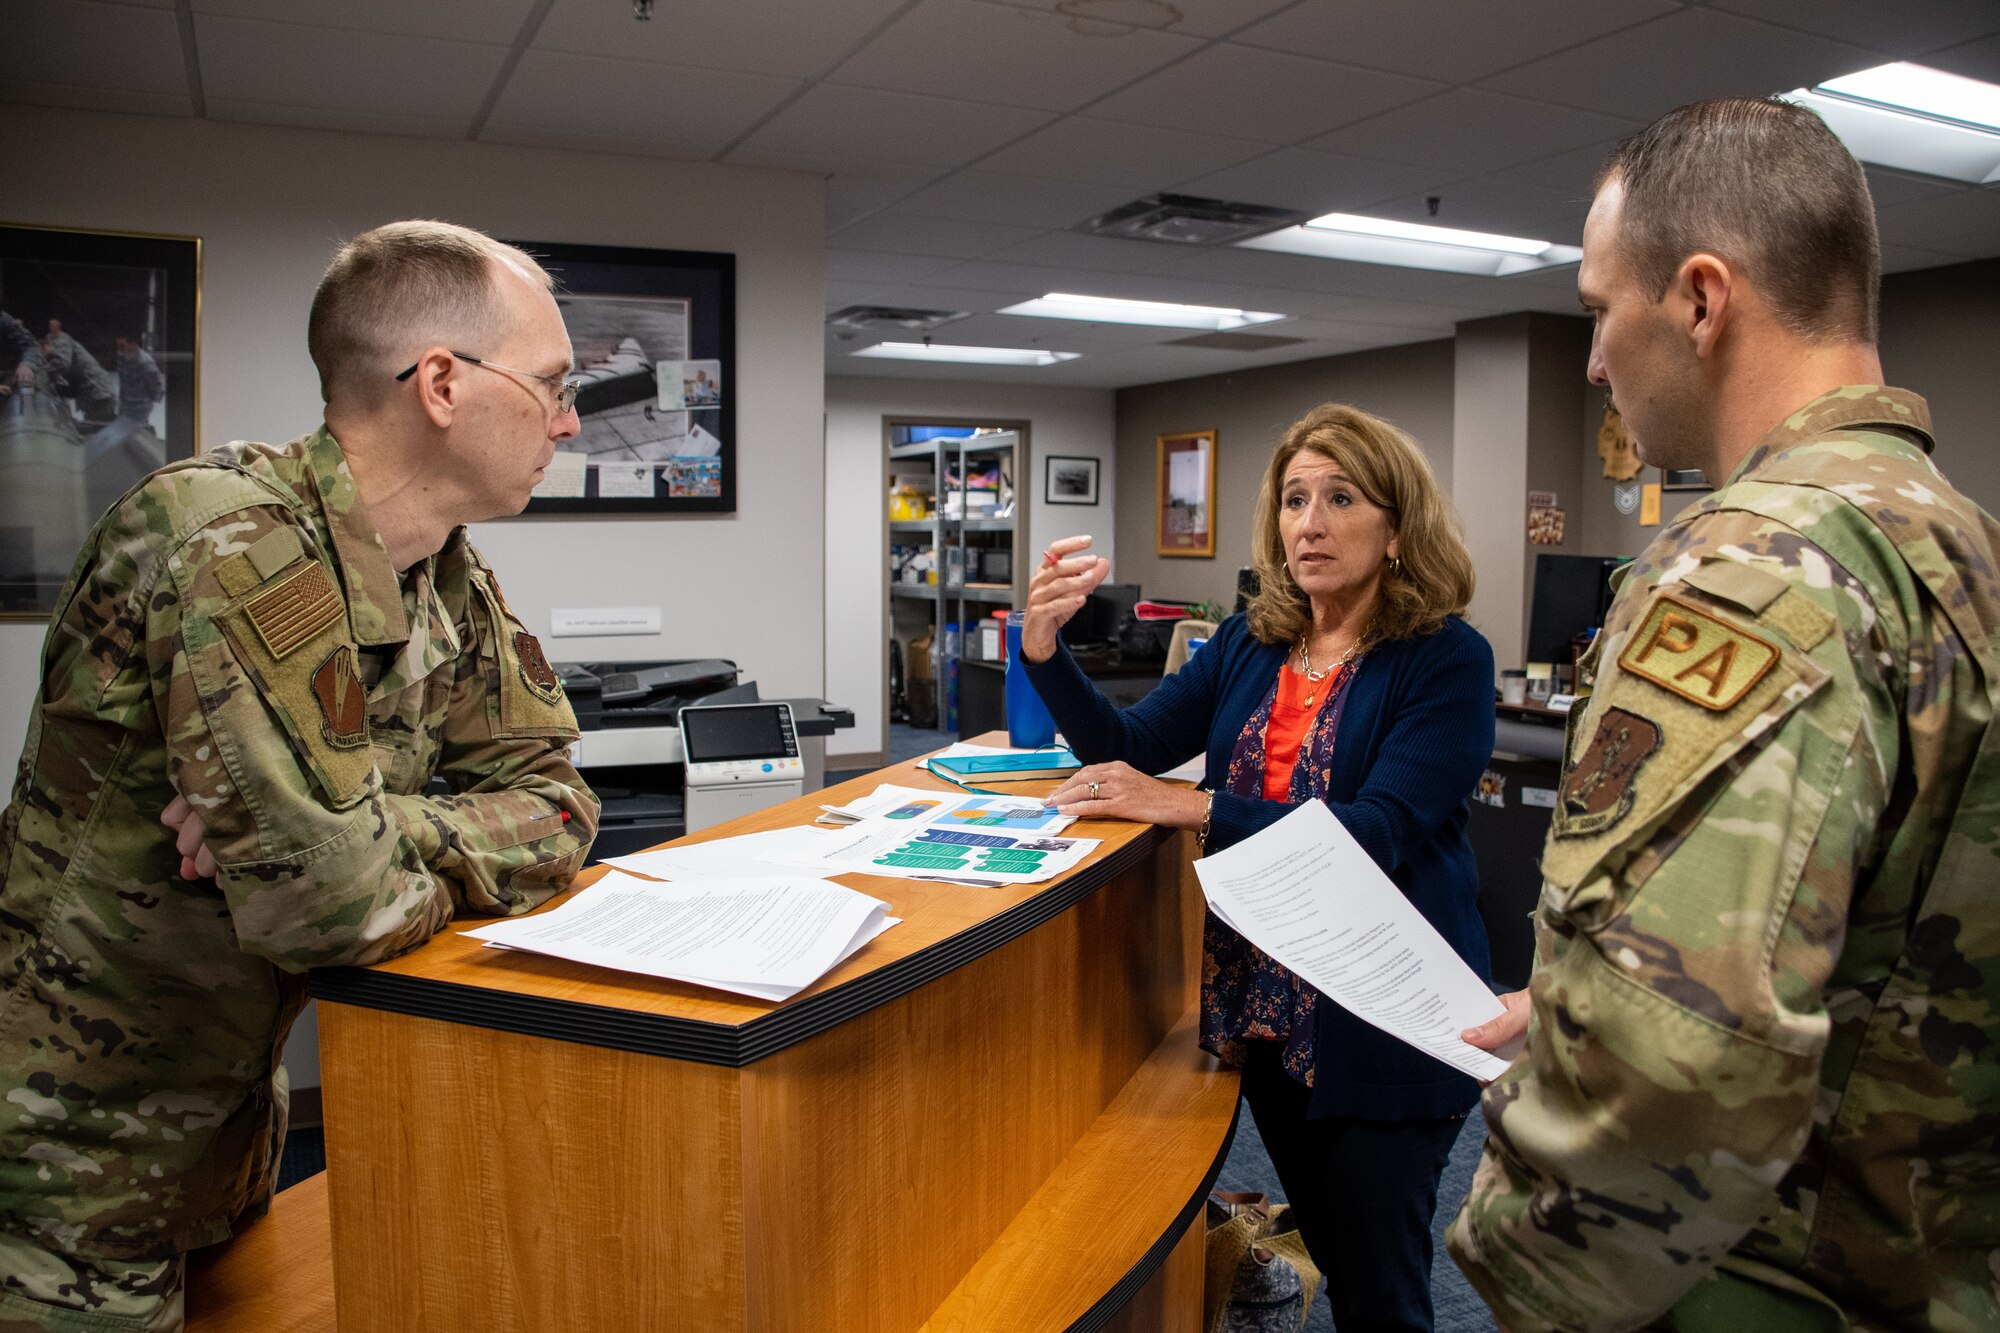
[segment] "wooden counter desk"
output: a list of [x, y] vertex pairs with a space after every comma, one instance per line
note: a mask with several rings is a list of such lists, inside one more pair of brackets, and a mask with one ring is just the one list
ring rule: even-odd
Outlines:
[[[805, 992], [782, 1004], [484, 946], [461, 936], [470, 918], [409, 955], [377, 967], [316, 973], [339, 1333], [633, 1329], [793, 1331], [1199, 1329], [1203, 1198], [1219, 1169], [1236, 1113], [1237, 1078], [1197, 1049], [1194, 1038], [1202, 905], [1189, 865], [1192, 835], [1118, 822], [1078, 821], [1067, 833], [1104, 840], [1093, 859], [1057, 882], [992, 889], [853, 875], [841, 881], [887, 901], [901, 921]], [[809, 822], [821, 804], [851, 801], [884, 782], [958, 792], [906, 763], [696, 835], [694, 841]]]

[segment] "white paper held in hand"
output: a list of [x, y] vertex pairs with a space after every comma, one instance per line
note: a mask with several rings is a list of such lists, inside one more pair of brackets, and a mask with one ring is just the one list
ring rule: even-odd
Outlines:
[[1503, 1014], [1502, 1004], [1372, 860], [1324, 803], [1310, 800], [1263, 831], [1227, 849], [1192, 863], [1211, 907], [1232, 928], [1327, 997], [1383, 1031], [1484, 1082], [1506, 1071], [1509, 1061], [1465, 1043], [1457, 1034]]

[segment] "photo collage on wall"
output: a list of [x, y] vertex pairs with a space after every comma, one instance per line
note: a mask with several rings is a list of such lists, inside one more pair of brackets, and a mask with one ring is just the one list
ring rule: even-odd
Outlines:
[[558, 281], [556, 298], [572, 340], [580, 431], [561, 443], [526, 513], [731, 512], [735, 511], [733, 361], [733, 255], [516, 242], [540, 259]]

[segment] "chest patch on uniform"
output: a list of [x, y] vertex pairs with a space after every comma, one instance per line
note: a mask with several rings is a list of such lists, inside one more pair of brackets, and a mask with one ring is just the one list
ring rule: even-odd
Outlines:
[[255, 596], [246, 606], [247, 618], [274, 659], [281, 659], [307, 642], [343, 613], [341, 600], [323, 566], [313, 561], [272, 588]]
[[323, 734], [328, 744], [337, 749], [348, 750], [364, 747], [368, 744], [366, 693], [357, 673], [354, 648], [344, 643], [335, 647], [314, 672], [311, 678], [312, 691], [321, 712]]
[[1642, 625], [1631, 635], [1618, 663], [1625, 670], [1706, 709], [1720, 712], [1734, 707], [1778, 661], [1781, 652], [1775, 644], [1739, 628], [1670, 594], [1657, 599]]
[[1634, 782], [1641, 768], [1660, 748], [1662, 736], [1658, 724], [1620, 707], [1610, 707], [1599, 722], [1591, 744], [1563, 781], [1553, 826], [1556, 837], [1586, 837], [1612, 827], [1631, 810], [1634, 799]]
[[522, 677], [538, 696], [551, 703], [562, 697], [559, 677], [545, 656], [536, 635], [526, 631], [514, 633], [513, 639]]

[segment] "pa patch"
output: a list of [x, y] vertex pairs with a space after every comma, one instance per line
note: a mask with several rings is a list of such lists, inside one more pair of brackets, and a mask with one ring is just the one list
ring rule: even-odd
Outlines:
[[530, 632], [521, 631], [514, 634], [513, 639], [522, 677], [537, 696], [550, 703], [556, 703], [562, 696], [560, 678], [546, 658], [537, 637]]
[[279, 584], [255, 596], [246, 606], [247, 618], [274, 659], [281, 659], [306, 643], [343, 614], [343, 604], [323, 566], [315, 561], [307, 564]]
[[1710, 711], [1725, 711], [1735, 706], [1779, 660], [1780, 649], [1774, 644], [1669, 594], [1657, 598], [1643, 623], [1630, 638], [1618, 661], [1623, 669]]
[[1662, 738], [1658, 724], [1620, 707], [1609, 707], [1600, 720], [1590, 745], [1562, 783], [1553, 828], [1556, 837], [1585, 837], [1615, 826], [1631, 809], [1634, 801], [1634, 782], [1642, 766], [1659, 750]]
[[341, 750], [360, 749], [368, 744], [368, 735], [365, 691], [357, 675], [355, 654], [352, 645], [343, 643], [335, 647], [312, 674], [311, 687], [322, 717], [322, 733], [329, 745]]

